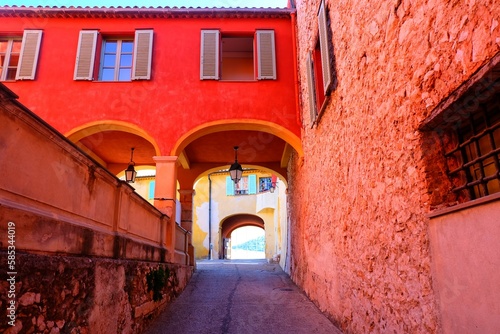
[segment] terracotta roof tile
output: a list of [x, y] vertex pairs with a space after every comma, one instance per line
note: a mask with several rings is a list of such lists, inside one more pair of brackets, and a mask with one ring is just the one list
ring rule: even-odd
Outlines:
[[83, 7], [79, 6], [59, 6], [14, 6], [0, 6], [0, 17], [14, 17], [18, 16], [27, 17], [103, 17], [103, 15], [109, 17], [170, 17], [174, 18], [193, 17], [207, 18], [214, 17], [266, 17], [270, 18], [279, 17], [287, 17], [296, 10], [287, 8], [240, 7], [236, 8], [220, 7], [156, 7], [120, 6], [100, 7], [96, 6], [92, 7], [88, 6]]

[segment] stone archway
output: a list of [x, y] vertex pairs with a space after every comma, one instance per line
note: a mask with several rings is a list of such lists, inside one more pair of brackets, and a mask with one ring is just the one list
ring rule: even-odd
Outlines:
[[219, 252], [219, 257], [225, 260], [227, 253], [225, 240], [230, 238], [232, 232], [238, 228], [248, 226], [253, 226], [261, 228], [265, 230], [265, 226], [263, 219], [255, 215], [247, 214], [239, 214], [228, 217], [221, 222], [220, 227], [220, 231], [219, 236], [220, 238], [219, 243], [220, 247]]
[[116, 175], [122, 172], [127, 166], [130, 160], [131, 154], [130, 148], [134, 147], [134, 161], [140, 170], [139, 166], [146, 166], [147, 169], [154, 168], [155, 164], [153, 160], [153, 156], [161, 155], [159, 147], [155, 139], [137, 125], [121, 121], [109, 120], [100, 120], [102, 121], [91, 122], [80, 126], [72, 130], [65, 134], [67, 138], [106, 168]]

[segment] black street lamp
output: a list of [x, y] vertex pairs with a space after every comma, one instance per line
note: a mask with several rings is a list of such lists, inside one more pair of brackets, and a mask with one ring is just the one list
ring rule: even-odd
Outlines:
[[134, 183], [135, 181], [136, 175], [137, 173], [134, 168], [135, 163], [133, 161], [133, 156], [134, 148], [131, 148], [131, 160], [129, 164], [127, 169], [125, 171], [125, 178], [126, 182], [130, 183]]
[[237, 156], [237, 151], [239, 147], [238, 146], [234, 146], [235, 154], [235, 162], [230, 166], [229, 170], [230, 176], [233, 181], [235, 184], [238, 183], [242, 176], [243, 171], [242, 166], [238, 163]]

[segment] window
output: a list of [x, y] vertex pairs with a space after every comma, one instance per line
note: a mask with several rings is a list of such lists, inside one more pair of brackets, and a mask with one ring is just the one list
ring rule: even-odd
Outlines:
[[[124, 37], [100, 36], [99, 32], [95, 30], [85, 30], [80, 32], [74, 75], [74, 80], [94, 80], [94, 73], [98, 70], [98, 81], [115, 81], [148, 80], [151, 78], [152, 47], [153, 37], [153, 30], [136, 30], [134, 37]], [[101, 50], [98, 58], [96, 54], [99, 46]], [[96, 62], [99, 66], [96, 70], [95, 66]]]
[[257, 30], [254, 35], [228, 34], [222, 33], [218, 30], [201, 30], [200, 80], [205, 80], [209, 79], [218, 80], [255, 80], [276, 79], [276, 73], [275, 38], [273, 30]]
[[272, 177], [262, 177], [260, 178], [259, 179], [259, 192], [265, 192], [270, 190], [273, 185]]
[[99, 81], [130, 81], [131, 79], [133, 48], [133, 40], [121, 39], [110, 39], [108, 40], [104, 40], [102, 50], [101, 63], [99, 73]]
[[21, 39], [7, 38], [3, 39], [3, 37], [0, 41], [0, 81], [15, 80], [19, 59], [22, 40]]
[[249, 195], [257, 193], [257, 179], [256, 175], [252, 174], [247, 176], [243, 176], [238, 183], [234, 183], [228, 175], [226, 178], [226, 196], [241, 195]]
[[307, 82], [309, 94], [309, 105], [311, 125], [315, 123], [326, 105], [326, 97], [329, 96], [334, 85], [333, 66], [333, 48], [330, 30], [328, 10], [323, 0], [321, 1], [318, 13], [318, 36], [313, 50], [309, 52], [306, 62], [307, 78]]
[[449, 206], [480, 198], [500, 192], [500, 114], [499, 95], [500, 79], [498, 75], [500, 67], [500, 57], [494, 57], [460, 86], [447, 98], [443, 100], [421, 125], [420, 129], [423, 133], [422, 150], [426, 166], [425, 170], [428, 187], [429, 201], [431, 207], [435, 209]]
[[248, 177], [243, 177], [235, 184], [234, 191], [234, 195], [246, 195], [248, 194], [249, 186]]
[[37, 64], [40, 46], [42, 31], [38, 30], [25, 30], [22, 38], [18, 37], [0, 37], [0, 81], [19, 80], [34, 80]]
[[235, 36], [222, 36], [221, 79], [224, 80], [254, 80], [253, 48], [253, 37]]
[[472, 114], [458, 126], [454, 128], [455, 133], [452, 134], [456, 141], [456, 145], [452, 149], [445, 153], [450, 177], [454, 180], [454, 186], [453, 191], [457, 193], [465, 191], [467, 198], [474, 199], [486, 196], [500, 191], [500, 106], [494, 100], [489, 103], [480, 105], [477, 111]]

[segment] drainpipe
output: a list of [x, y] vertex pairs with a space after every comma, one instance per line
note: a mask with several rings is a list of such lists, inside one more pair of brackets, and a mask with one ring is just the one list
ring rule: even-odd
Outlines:
[[209, 220], [208, 218], [209, 224], [209, 229], [208, 233], [209, 239], [209, 245], [208, 260], [211, 260], [212, 244], [211, 235], [212, 215], [211, 211], [212, 201], [212, 185], [211, 174], [212, 173], [208, 174], [209, 186]]

